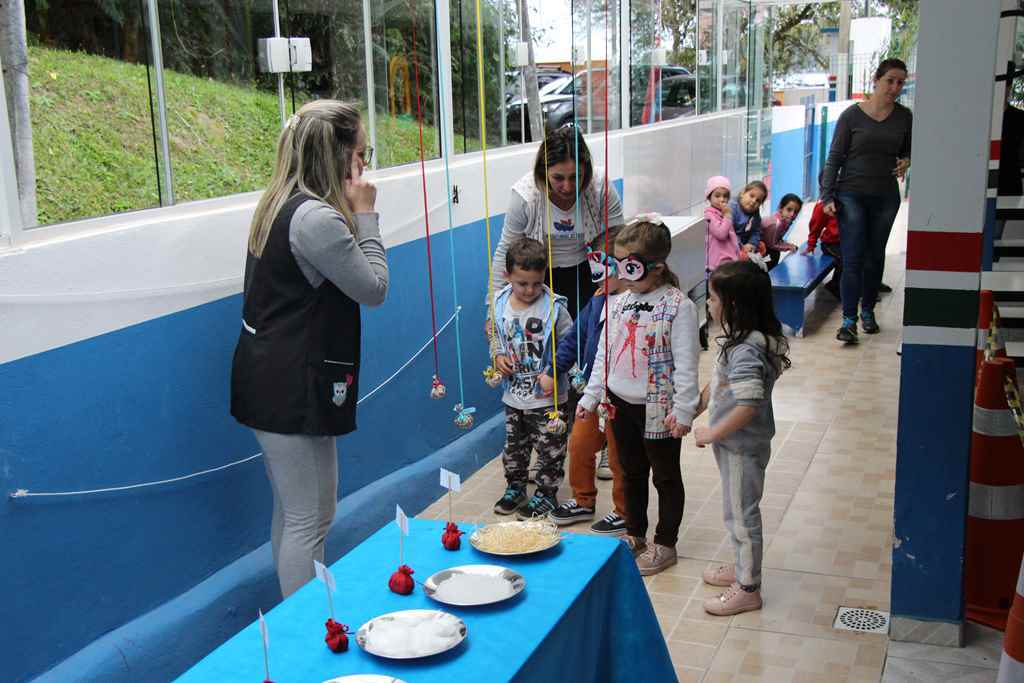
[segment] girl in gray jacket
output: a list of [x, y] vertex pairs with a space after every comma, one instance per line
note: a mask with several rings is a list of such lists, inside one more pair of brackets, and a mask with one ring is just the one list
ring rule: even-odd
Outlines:
[[698, 412], [710, 406], [710, 426], [697, 428], [694, 433], [698, 447], [712, 445], [722, 481], [724, 522], [733, 542], [736, 564], [710, 567], [702, 574], [706, 583], [727, 588], [726, 592], [705, 601], [704, 608], [710, 614], [725, 616], [762, 608], [760, 586], [763, 537], [760, 504], [775, 426], [771, 398], [775, 381], [790, 364], [787, 343], [773, 309], [770, 278], [759, 267], [748, 261], [730, 261], [719, 266], [710, 277], [709, 308], [712, 317], [720, 325], [719, 350], [711, 383], [703, 388]]

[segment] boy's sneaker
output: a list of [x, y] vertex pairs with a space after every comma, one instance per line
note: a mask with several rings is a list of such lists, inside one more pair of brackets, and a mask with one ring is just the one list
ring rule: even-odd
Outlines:
[[858, 343], [857, 328], [857, 323], [856, 318], [844, 318], [843, 323], [839, 329], [836, 336], [837, 339], [845, 344], [853, 344]]
[[547, 495], [538, 489], [531, 498], [524, 503], [520, 505], [516, 512], [517, 519], [528, 521], [533, 519], [544, 518], [548, 517], [557, 507], [557, 502], [554, 495]]
[[603, 480], [610, 480], [614, 477], [609, 465], [607, 445], [599, 453], [599, 457], [596, 472], [597, 478]]
[[873, 311], [865, 311], [861, 313], [861, 326], [866, 334], [875, 334], [879, 333], [880, 329], [877, 323]]
[[677, 563], [677, 557], [676, 548], [664, 546], [656, 543], [651, 543], [647, 548], [645, 552], [639, 556], [636, 560], [639, 571], [642, 576], [649, 576], [660, 572]]
[[718, 565], [705, 568], [702, 575], [703, 580], [707, 585], [722, 587], [728, 587], [736, 582], [734, 565]]
[[500, 500], [495, 503], [494, 510], [495, 513], [503, 515], [510, 515], [515, 512], [520, 505], [526, 500], [526, 493], [525, 488], [517, 486], [509, 486]]
[[761, 609], [763, 605], [759, 588], [750, 592], [746, 591], [739, 583], [733, 583], [728, 590], [717, 596], [705, 600], [703, 609], [710, 614], [718, 616], [730, 616], [742, 613]]
[[643, 553], [647, 550], [648, 545], [646, 539], [627, 535], [623, 537], [622, 542], [628, 547], [634, 558], [638, 558]]
[[578, 522], [592, 520], [595, 515], [595, 510], [591, 507], [580, 506], [575, 499], [569, 499], [557, 507], [550, 515], [552, 521], [558, 526], [569, 525]]
[[591, 526], [591, 531], [598, 534], [620, 536], [626, 533], [626, 520], [613, 511]]

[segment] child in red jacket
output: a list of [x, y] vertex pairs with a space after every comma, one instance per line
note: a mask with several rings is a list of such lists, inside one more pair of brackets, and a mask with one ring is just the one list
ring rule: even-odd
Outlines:
[[823, 203], [819, 200], [815, 205], [809, 223], [809, 232], [805, 254], [812, 254], [820, 239], [822, 252], [833, 257], [836, 265], [831, 280], [824, 286], [836, 299], [841, 299], [839, 286], [841, 281], [842, 269], [842, 263], [840, 247], [840, 238], [838, 222], [835, 216], [830, 216], [825, 213]]

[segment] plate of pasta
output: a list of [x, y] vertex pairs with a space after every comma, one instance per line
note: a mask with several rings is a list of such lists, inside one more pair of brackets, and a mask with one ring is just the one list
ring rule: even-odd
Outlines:
[[561, 539], [561, 532], [555, 524], [547, 520], [536, 521], [504, 522], [489, 524], [476, 529], [470, 536], [470, 544], [479, 551], [490, 555], [509, 556], [526, 555], [545, 551], [559, 544]]

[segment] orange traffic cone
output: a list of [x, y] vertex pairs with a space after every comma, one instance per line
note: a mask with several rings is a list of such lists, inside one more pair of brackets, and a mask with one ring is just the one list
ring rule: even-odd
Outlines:
[[1015, 413], [1020, 411], [1014, 362], [1006, 357], [982, 361], [975, 399], [970, 468], [970, 485], [966, 534], [965, 587], [967, 619], [1003, 630], [1013, 598], [1019, 561], [1024, 549], [1024, 449]]
[[976, 376], [980, 369], [983, 358], [1007, 357], [1004, 339], [1001, 330], [1001, 321], [992, 290], [981, 290], [979, 301], [979, 313], [977, 327], [976, 352]]
[[998, 674], [997, 683], [1019, 683], [1024, 682], [1024, 558], [1022, 560], [1016, 588], [1016, 593], [1007, 622], [1002, 655]]

